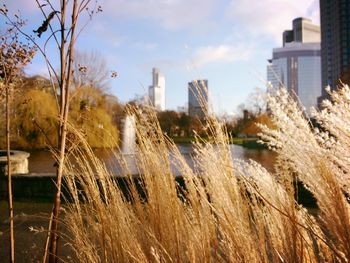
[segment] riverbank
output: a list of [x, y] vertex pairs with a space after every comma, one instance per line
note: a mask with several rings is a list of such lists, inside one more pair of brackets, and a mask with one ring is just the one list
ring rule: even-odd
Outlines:
[[[56, 171], [54, 164], [55, 162], [50, 152], [46, 151], [31, 151], [29, 159], [29, 174], [23, 174], [13, 175], [13, 193], [16, 198], [53, 198], [56, 189], [54, 184]], [[232, 159], [252, 160], [258, 162], [269, 171], [273, 173], [276, 156], [274, 152], [262, 149], [251, 149], [240, 146], [244, 140], [240, 138], [236, 139], [236, 144], [229, 145], [232, 155]], [[109, 171], [113, 171], [115, 177], [122, 176], [124, 174], [123, 170], [118, 163], [116, 159], [116, 152], [119, 149], [112, 150], [108, 150], [94, 150], [95, 155], [102, 161], [105, 163], [106, 167]], [[188, 143], [186, 144], [178, 144], [179, 149], [189, 166], [194, 168], [192, 159], [193, 155], [193, 145]], [[123, 157], [128, 165], [130, 173], [136, 175], [140, 172], [136, 164], [133, 155], [124, 155]], [[7, 178], [3, 176], [0, 179], [0, 196], [4, 198], [6, 197], [7, 189]], [[172, 163], [172, 168], [174, 175], [181, 177], [181, 172]], [[169, 152], [170, 156], [173, 153]]]
[[[231, 137], [229, 141], [230, 144], [233, 144], [242, 146], [249, 149], [267, 149], [266, 145], [262, 144], [258, 142], [259, 138], [255, 137], [247, 138]], [[194, 142], [195, 141], [195, 137], [172, 137], [171, 139], [177, 144], [190, 144]], [[204, 139], [203, 139], [204, 141], [206, 140]]]
[[[52, 207], [52, 202], [53, 198], [14, 198], [14, 218], [15, 240], [16, 248], [15, 253], [16, 263], [37, 262], [41, 261], [44, 250], [44, 246], [47, 233], [46, 231], [48, 224]], [[8, 240], [8, 233], [7, 202], [3, 201], [0, 201], [0, 242], [5, 245], [0, 247], [0, 256], [3, 262], [8, 262], [9, 260], [8, 246], [6, 245]], [[63, 262], [77, 262], [74, 253], [69, 245], [71, 236], [63, 222], [60, 226], [60, 230], [61, 236], [59, 244], [59, 255]], [[317, 215], [318, 209], [313, 206], [307, 206], [309, 211], [314, 215]], [[61, 211], [61, 219], [64, 219], [65, 215], [65, 211], [67, 203], [63, 203]], [[183, 180], [177, 180], [180, 187], [185, 187]], [[299, 190], [299, 201], [302, 201], [300, 187], [298, 184]], [[51, 182], [52, 186], [54, 185], [53, 181], [48, 180], [47, 183]]]
[[[242, 138], [240, 137], [232, 137], [229, 139], [229, 143], [232, 144], [238, 145], [251, 149], [268, 149], [265, 145], [258, 143], [259, 138], [255, 137]], [[175, 144], [191, 144], [195, 142], [195, 137], [190, 136], [188, 137], [170, 137], [171, 140], [173, 140]], [[21, 150], [31, 152], [49, 152], [49, 149], [45, 148], [30, 148], [32, 149], [24, 148], [16, 148], [17, 150]], [[96, 147], [95, 146], [94, 150], [101, 151], [107, 151], [116, 148]], [[207, 138], [203, 138], [202, 139], [205, 143], [206, 139]]]
[[230, 143], [238, 145], [240, 145], [243, 147], [250, 149], [268, 149], [266, 145], [259, 142], [259, 138], [232, 138], [230, 141]]
[[[53, 200], [56, 192], [55, 179], [55, 174], [29, 174], [25, 175], [12, 175], [13, 197], [17, 200], [25, 200], [29, 199], [40, 200]], [[301, 182], [294, 186], [298, 189], [296, 196], [298, 202], [306, 207], [317, 207], [316, 201], [312, 195], [304, 186]], [[129, 178], [122, 176], [113, 177], [126, 199], [129, 199], [130, 190], [128, 185], [129, 183]], [[7, 189], [6, 185], [7, 181], [7, 177], [1, 176], [0, 179], [0, 196], [2, 200], [7, 199]], [[144, 189], [142, 189], [139, 175], [133, 175], [134, 184], [138, 186], [138, 191], [141, 197], [146, 198]], [[182, 176], [176, 176], [175, 179], [180, 192], [187, 188]], [[69, 202], [69, 194], [64, 180], [63, 182], [62, 193]]]

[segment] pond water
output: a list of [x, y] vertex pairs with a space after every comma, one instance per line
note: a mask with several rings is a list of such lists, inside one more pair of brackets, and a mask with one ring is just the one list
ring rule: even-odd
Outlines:
[[[268, 150], [262, 149], [250, 149], [237, 145], [230, 145], [232, 157], [245, 160], [253, 160], [259, 163], [267, 169], [272, 172], [276, 157], [276, 154]], [[31, 151], [29, 159], [29, 169], [30, 173], [55, 173], [54, 161], [50, 152], [41, 150], [39, 151]], [[121, 174], [121, 170], [116, 160], [115, 155], [112, 150], [96, 149], [94, 151], [97, 157], [98, 157], [105, 162], [106, 166], [116, 174]], [[178, 146], [180, 151], [191, 166], [192, 164], [193, 146], [190, 144], [179, 144]], [[128, 164], [130, 169], [133, 174], [137, 174], [138, 172], [135, 162], [135, 159], [133, 155], [123, 155]], [[178, 173], [174, 167], [174, 173], [178, 175]], [[171, 152], [170, 157], [171, 159]]]

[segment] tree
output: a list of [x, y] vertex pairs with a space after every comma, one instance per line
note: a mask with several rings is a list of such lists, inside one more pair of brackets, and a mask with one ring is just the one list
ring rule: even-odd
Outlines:
[[85, 86], [77, 88], [72, 92], [70, 121], [85, 134], [87, 141], [91, 147], [116, 147], [118, 140], [118, 132], [115, 123], [113, 123], [113, 109], [111, 103], [107, 101], [104, 93], [100, 90], [90, 86]]
[[[18, 28], [22, 27], [24, 23], [18, 16], [17, 19], [5, 32], [1, 37], [0, 56], [0, 90], [1, 94], [5, 93], [6, 129], [6, 142], [7, 164], [8, 192], [9, 222], [10, 257], [10, 262], [14, 262], [15, 258], [14, 253], [15, 246], [14, 237], [13, 207], [12, 192], [12, 181], [10, 153], [11, 146], [10, 143], [10, 121], [11, 101], [13, 90], [15, 83], [18, 79], [23, 67], [30, 62], [35, 53], [35, 48], [29, 44], [23, 43], [19, 40], [18, 33]], [[0, 10], [0, 14], [7, 15], [7, 9], [4, 5]]]
[[[58, 108], [56, 104], [55, 97], [49, 80], [40, 76], [35, 76], [31, 77], [21, 76], [21, 80], [16, 83], [15, 89], [22, 91], [13, 93], [13, 105], [10, 116], [11, 120], [11, 143], [14, 147], [27, 149], [44, 148], [51, 148], [56, 147], [58, 140], [57, 124]], [[93, 147], [115, 147], [118, 141], [118, 123], [123, 117], [123, 107], [115, 96], [110, 95], [101, 90], [91, 86], [85, 86], [76, 88], [71, 91], [70, 111], [69, 122], [86, 135], [87, 142]], [[0, 140], [5, 146], [5, 127], [0, 126]], [[1, 114], [5, 114], [5, 109], [0, 109]]]
[[265, 112], [266, 111], [267, 103], [267, 92], [259, 88], [255, 88], [248, 96], [247, 105], [248, 108], [247, 108], [251, 113], [259, 115], [260, 114]]
[[[73, 120], [76, 116], [78, 118], [76, 123], [85, 133], [89, 144], [93, 147], [106, 147], [110, 146], [114, 147], [118, 141], [118, 134], [117, 129], [113, 126], [119, 125], [123, 110], [116, 97], [106, 93], [109, 88], [109, 82], [111, 78], [116, 78], [118, 74], [114, 71], [108, 69], [106, 60], [102, 55], [95, 51], [89, 53], [76, 51], [73, 74], [73, 78], [74, 88], [72, 96], [73, 97], [77, 95], [78, 99], [74, 98], [73, 102], [80, 104], [78, 111], [72, 114]], [[89, 113], [89, 118], [87, 119], [83, 116]], [[99, 100], [98, 104], [92, 102], [95, 100]], [[93, 123], [94, 121], [99, 124], [97, 126]], [[98, 114], [100, 119], [96, 118]], [[86, 120], [83, 124], [84, 117]], [[100, 120], [104, 120], [103, 124]], [[100, 140], [104, 138], [107, 140]]]
[[75, 59], [74, 63], [73, 82], [75, 87], [88, 86], [105, 91], [109, 88], [109, 82], [111, 74], [107, 67], [107, 63], [105, 58], [100, 54], [96, 51], [88, 53], [76, 51]]
[[[31, 41], [38, 49], [45, 59], [53, 83], [58, 83], [58, 102], [59, 136], [57, 152], [57, 172], [56, 181], [57, 191], [54, 202], [54, 206], [52, 216], [52, 225], [50, 221], [50, 245], [49, 262], [58, 262], [57, 249], [58, 231], [59, 215], [61, 199], [61, 189], [63, 170], [66, 158], [66, 143], [68, 131], [68, 119], [70, 107], [70, 96], [72, 84], [74, 65], [74, 52], [76, 39], [79, 34], [78, 22], [80, 21], [80, 17], [83, 12], [87, 12], [90, 19], [94, 14], [102, 11], [101, 7], [91, 0], [74, 0], [70, 3], [66, 0], [60, 1], [59, 10], [55, 9], [50, 0], [46, 0], [44, 5], [37, 0], [38, 7], [43, 14], [44, 18], [43, 22], [37, 29], [33, 31], [39, 38], [47, 34], [47, 41], [54, 41], [58, 48], [60, 63], [60, 68], [58, 73], [54, 68], [45, 51], [45, 47], [41, 47], [35, 40], [33, 36], [22, 31], [16, 23], [8, 15], [6, 5], [1, 12], [7, 19], [9, 24], [16, 28], [21, 34]], [[58, 21], [58, 28], [53, 28], [52, 23], [53, 19]], [[43, 261], [46, 262], [47, 248], [45, 250]], [[54, 84], [53, 89], [56, 91]]]
[[55, 99], [53, 95], [42, 89], [30, 89], [23, 92], [21, 97], [17, 99], [15, 104], [14, 129], [17, 135], [16, 141], [17, 145], [23, 148], [44, 148], [48, 145], [52, 146], [57, 145], [57, 109], [55, 105]]
[[183, 133], [184, 136], [189, 136], [189, 132], [191, 131], [189, 131], [190, 121], [191, 121], [189, 115], [188, 115], [185, 113], [181, 113], [180, 117], [178, 121], [178, 123], [181, 133]]
[[169, 136], [174, 136], [179, 128], [178, 123], [179, 119], [179, 115], [177, 112], [173, 111], [159, 111], [157, 115], [162, 131], [168, 135]]
[[262, 131], [259, 125], [261, 125], [262, 124], [271, 129], [274, 129], [274, 127], [271, 117], [266, 114], [261, 114], [256, 116], [255, 116], [247, 121], [244, 126], [240, 129], [240, 133], [245, 134], [248, 136], [250, 136], [257, 137], [259, 133], [263, 132]]
[[112, 116], [112, 122], [119, 128], [121, 123], [120, 123], [122, 118], [124, 114], [124, 105], [121, 104], [116, 96], [109, 94], [105, 94], [105, 105], [107, 113], [111, 116]]

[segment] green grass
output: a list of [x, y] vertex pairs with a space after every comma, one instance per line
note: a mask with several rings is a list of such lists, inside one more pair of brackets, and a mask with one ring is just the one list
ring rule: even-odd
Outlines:
[[193, 137], [171, 137], [171, 138], [174, 142], [175, 143], [189, 144], [194, 142], [195, 140], [195, 138]]
[[[248, 148], [261, 148], [261, 145], [257, 143], [258, 138], [246, 138], [232, 137], [229, 139], [229, 143], [232, 144], [240, 145], [245, 147], [247, 145]], [[170, 138], [175, 142], [173, 143], [189, 144], [195, 142], [195, 137], [174, 137]], [[253, 146], [255, 145], [256, 147]]]

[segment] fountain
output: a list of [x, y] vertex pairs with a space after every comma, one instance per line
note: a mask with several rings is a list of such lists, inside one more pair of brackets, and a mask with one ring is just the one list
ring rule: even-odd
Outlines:
[[130, 155], [135, 154], [135, 147], [136, 133], [135, 120], [135, 116], [131, 115], [128, 115], [125, 117], [123, 130], [122, 149], [122, 154], [125, 155]]
[[136, 123], [135, 116], [131, 115], [126, 115], [124, 122], [123, 128], [122, 139], [121, 156], [120, 154], [121, 160], [119, 173], [120, 177], [126, 174], [131, 174], [135, 175], [140, 173], [137, 167], [136, 156], [135, 146], [136, 144]]

